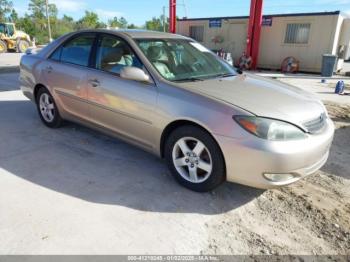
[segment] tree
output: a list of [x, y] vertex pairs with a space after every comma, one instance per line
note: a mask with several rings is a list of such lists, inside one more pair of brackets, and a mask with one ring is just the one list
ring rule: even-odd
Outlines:
[[[29, 16], [31, 21], [34, 25], [34, 29], [30, 26], [28, 26], [28, 19], [26, 19], [25, 24], [27, 28], [24, 30], [28, 33], [31, 29], [31, 36], [36, 38], [37, 43], [47, 43], [49, 40], [47, 27], [46, 6], [46, 0], [30, 0], [28, 7], [28, 9], [30, 12]], [[53, 30], [52, 29], [52, 34], [55, 35], [55, 31], [57, 28], [56, 23], [57, 25], [57, 15], [58, 11], [55, 4], [49, 4], [48, 8], [51, 26]]]
[[[46, 0], [30, 0], [29, 4], [28, 9], [31, 13], [32, 17], [36, 18], [37, 19], [46, 19]], [[48, 6], [49, 16], [52, 17], [57, 17], [58, 10], [55, 4], [49, 4]]]
[[0, 22], [3, 21], [7, 20], [7, 15], [11, 12], [13, 8], [13, 4], [12, 1], [8, 0], [0, 0]]
[[77, 22], [77, 27], [78, 29], [93, 28], [98, 28], [100, 24], [98, 14], [91, 11], [85, 11], [85, 15]]
[[18, 19], [18, 20], [16, 23], [16, 28], [22, 30], [28, 34], [32, 37], [36, 37], [36, 33], [37, 33], [35, 26], [32, 20], [32, 17], [27, 14], [25, 14], [25, 16]]
[[130, 24], [126, 27], [129, 29], [138, 29], [139, 27], [132, 23], [133, 24]]
[[119, 20], [118, 17], [114, 17], [114, 18], [108, 21], [108, 25], [113, 28], [128, 28], [128, 24], [127, 20], [123, 17], [122, 16]]
[[17, 23], [19, 19], [18, 13], [14, 10], [16, 9], [12, 9], [10, 16], [10, 21], [14, 23]]
[[[164, 29], [163, 25], [164, 23], [163, 15], [159, 16], [161, 17], [152, 17], [152, 19], [148, 21], [146, 21], [146, 29], [148, 30], [159, 31], [163, 31]], [[168, 31], [169, 23], [169, 19], [166, 19], [165, 24], [165, 31]]]
[[114, 28], [119, 28], [120, 26], [119, 22], [118, 17], [114, 17], [113, 19], [109, 19], [108, 22], [108, 26]]
[[[17, 28], [22, 30], [29, 34], [33, 38], [35, 38], [37, 44], [44, 44], [48, 42], [47, 18], [46, 15], [46, 0], [29, 0], [28, 11], [24, 16], [20, 17], [17, 12], [13, 9], [13, 5], [11, 0], [0, 0], [0, 22], [6, 21], [8, 20], [16, 23]], [[63, 14], [62, 18], [58, 18], [58, 10], [55, 4], [49, 4], [49, 16], [52, 32], [52, 37], [55, 39], [67, 33], [78, 29], [93, 28], [104, 28], [108, 26], [98, 18], [97, 13], [90, 11], [86, 11], [83, 17], [76, 22], [72, 17]], [[125, 17], [115, 17], [107, 21], [110, 27], [125, 28], [133, 29], [138, 27], [134, 24], [129, 24]], [[158, 17], [154, 17], [145, 24], [142, 28], [146, 28], [150, 30], [163, 31], [164, 22], [163, 15]], [[165, 28], [168, 30], [169, 19], [167, 18], [165, 22]]]
[[148, 30], [159, 31], [163, 31], [163, 22], [159, 16], [159, 18], [153, 17], [151, 20], [147, 21], [146, 22], [146, 29]]
[[76, 23], [72, 17], [65, 15], [60, 19], [57, 19], [53, 25], [53, 35], [52, 35], [54, 39], [59, 37], [69, 32], [75, 31]]
[[64, 14], [64, 15], [61, 20], [64, 22], [70, 23], [74, 23], [74, 19], [71, 17]]
[[123, 17], [122, 16], [119, 20], [119, 22], [121, 26], [120, 27], [125, 29], [126, 27], [127, 29], [128, 24], [127, 20]]

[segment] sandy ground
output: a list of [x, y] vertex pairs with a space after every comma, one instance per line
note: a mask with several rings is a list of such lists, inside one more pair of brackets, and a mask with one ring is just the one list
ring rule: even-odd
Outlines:
[[[297, 77], [293, 78], [279, 78], [278, 80], [298, 87], [307, 91], [312, 92], [318, 96], [320, 100], [334, 102], [340, 104], [346, 105], [350, 105], [350, 78], [345, 77], [340, 79], [326, 79], [326, 83], [322, 83], [320, 78], [300, 78]], [[338, 95], [334, 93], [336, 85], [339, 80], [343, 80], [345, 85], [345, 92], [349, 95]]]
[[11, 88], [9, 81], [14, 84], [18, 76], [14, 74], [0, 75], [0, 164], [0, 254], [216, 254], [220, 255], [237, 254], [291, 254], [298, 255], [319, 254], [350, 254], [350, 104], [326, 102], [329, 112], [337, 127], [328, 162], [320, 171], [288, 187], [264, 191], [229, 183], [225, 183], [213, 192], [202, 194], [191, 192], [176, 184], [162, 161], [130, 145], [75, 124], [68, 124], [61, 129], [51, 130], [41, 124], [34, 106], [15, 88]]

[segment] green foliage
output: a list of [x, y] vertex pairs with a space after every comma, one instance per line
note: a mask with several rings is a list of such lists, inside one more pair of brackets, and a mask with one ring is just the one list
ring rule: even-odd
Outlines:
[[[128, 28], [130, 26], [127, 21], [124, 17], [122, 17], [118, 19], [118, 17], [114, 17], [114, 18], [109, 20], [108, 22], [108, 26], [112, 28], [123, 29]], [[131, 26], [135, 27], [137, 26], [133, 25]]]
[[138, 29], [139, 27], [132, 23], [130, 24], [128, 24], [127, 29]]
[[12, 11], [13, 5], [12, 1], [8, 0], [0, 0], [0, 22], [8, 21], [8, 19], [7, 15]]
[[16, 23], [18, 20], [19, 19], [18, 14], [13, 8], [9, 17], [9, 20], [14, 23]]
[[55, 39], [69, 32], [71, 32], [75, 30], [76, 28], [76, 24], [73, 18], [65, 15], [60, 19], [56, 19], [56, 20], [54, 24], [51, 24], [52, 30], [52, 35], [53, 39]]
[[91, 11], [85, 11], [85, 15], [77, 22], [77, 29], [94, 28], [98, 28], [99, 22], [99, 18], [97, 14]]
[[147, 21], [145, 26], [147, 30], [159, 31], [163, 31], [165, 25], [165, 30], [167, 33], [169, 26], [169, 19], [167, 18], [165, 18], [165, 24], [164, 21], [164, 17], [162, 14], [161, 16], [157, 18], [158, 17], [153, 17], [151, 20]]
[[[49, 41], [47, 24], [46, 9], [46, 0], [30, 0], [28, 7], [29, 14], [26, 14], [24, 18], [20, 18], [17, 26], [22, 29], [31, 36], [35, 38], [37, 43], [40, 44], [46, 43]], [[49, 4], [48, 9], [50, 20], [51, 28], [55, 28], [58, 20], [57, 17], [58, 11], [56, 5], [52, 4]]]
[[123, 17], [122, 17], [119, 19], [120, 27], [124, 29], [127, 28], [128, 24], [127, 20]]
[[[25, 32], [31, 36], [31, 38], [35, 38], [37, 44], [44, 44], [49, 41], [48, 34], [46, 11], [46, 0], [30, 0], [28, 6], [28, 12], [20, 18], [17, 12], [13, 8], [13, 2], [10, 0], [0, 0], [0, 22], [9, 21], [16, 23], [16, 28]], [[94, 28], [108, 28], [106, 27], [125, 29], [132, 29], [141, 28], [133, 24], [129, 24], [127, 20], [123, 17], [115, 17], [109, 20], [107, 24], [106, 24], [100, 20], [98, 14], [92, 11], [86, 11], [83, 17], [76, 22], [72, 17], [65, 15], [59, 19], [58, 14], [58, 10], [55, 4], [49, 4], [48, 9], [52, 34], [52, 38], [55, 39], [69, 32], [81, 29]], [[157, 31], [163, 31], [163, 16], [157, 17], [153, 17], [150, 21], [146, 21], [144, 28]], [[168, 30], [169, 20], [166, 18], [165, 25], [166, 32]]]

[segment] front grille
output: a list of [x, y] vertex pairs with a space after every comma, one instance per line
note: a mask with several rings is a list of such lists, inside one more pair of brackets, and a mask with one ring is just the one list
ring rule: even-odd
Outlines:
[[304, 122], [303, 125], [309, 133], [318, 133], [322, 131], [325, 126], [327, 117], [325, 113], [322, 113], [321, 115], [314, 119]]

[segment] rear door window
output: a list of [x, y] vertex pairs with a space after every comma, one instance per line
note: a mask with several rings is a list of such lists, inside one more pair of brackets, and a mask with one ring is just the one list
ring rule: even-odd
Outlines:
[[83, 66], [89, 66], [89, 61], [90, 53], [94, 42], [95, 36], [94, 34], [85, 34], [74, 38], [65, 43], [64, 45], [54, 52], [51, 58], [55, 60], [59, 60], [63, 62]]

